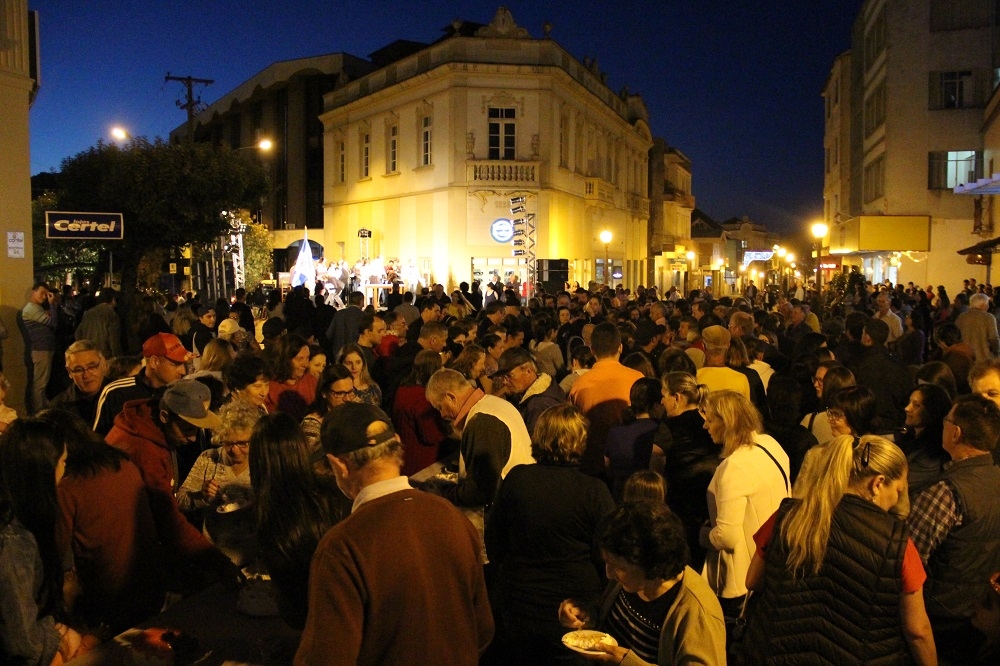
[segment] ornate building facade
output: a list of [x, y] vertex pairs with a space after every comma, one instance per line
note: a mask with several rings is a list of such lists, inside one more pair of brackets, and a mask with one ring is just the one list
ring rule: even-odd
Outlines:
[[[328, 260], [354, 261], [361, 255], [412, 262], [425, 280], [452, 285], [494, 272], [528, 278], [525, 241], [533, 240], [537, 259], [568, 259], [570, 282], [602, 281], [606, 271], [629, 287], [646, 281], [650, 261], [648, 238], [648, 151], [652, 143], [646, 109], [639, 96], [610, 90], [595, 61], [578, 61], [550, 38], [548, 25], [542, 38], [534, 38], [502, 7], [488, 25], [455, 21], [433, 45], [397, 41], [370, 56], [378, 69], [331, 91], [323, 97], [324, 221], [320, 239]], [[509, 233], [520, 231], [517, 221], [533, 214], [534, 238]], [[524, 197], [523, 212], [511, 213], [511, 198]], [[278, 231], [276, 245], [291, 241], [293, 233]], [[603, 231], [611, 232], [610, 242], [600, 240]]]

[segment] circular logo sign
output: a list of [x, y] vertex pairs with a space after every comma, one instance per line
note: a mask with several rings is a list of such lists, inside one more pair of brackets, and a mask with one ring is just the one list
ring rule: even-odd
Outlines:
[[514, 228], [510, 219], [500, 218], [491, 223], [490, 230], [491, 237], [497, 242], [502, 243], [508, 243], [513, 237]]

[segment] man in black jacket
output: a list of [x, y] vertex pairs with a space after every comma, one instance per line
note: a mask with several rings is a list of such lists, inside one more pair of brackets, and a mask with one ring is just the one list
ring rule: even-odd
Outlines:
[[870, 317], [864, 326], [861, 340], [864, 350], [858, 357], [853, 359], [848, 367], [854, 375], [858, 385], [866, 387], [872, 391], [875, 396], [877, 405], [877, 414], [873, 424], [875, 434], [884, 434], [891, 433], [903, 423], [905, 407], [908, 401], [912, 385], [905, 368], [892, 358], [886, 348], [885, 343], [889, 335], [889, 327], [884, 321]]

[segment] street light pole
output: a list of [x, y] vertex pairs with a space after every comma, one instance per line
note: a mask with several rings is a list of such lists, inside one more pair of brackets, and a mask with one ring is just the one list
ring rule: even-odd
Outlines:
[[822, 275], [820, 265], [820, 261], [823, 243], [823, 241], [829, 230], [828, 226], [824, 222], [819, 222], [812, 225], [811, 230], [813, 236], [816, 242], [816, 279], [817, 291], [821, 293], [822, 281]]
[[604, 242], [605, 250], [605, 259], [603, 280], [603, 284], [608, 285], [609, 283], [609, 246], [613, 236], [609, 230], [605, 230], [600, 233], [600, 239], [603, 244]]

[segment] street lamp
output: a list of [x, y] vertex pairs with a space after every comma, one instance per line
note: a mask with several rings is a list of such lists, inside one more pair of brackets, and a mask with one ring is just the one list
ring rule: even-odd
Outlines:
[[822, 283], [822, 275], [820, 267], [820, 260], [823, 244], [823, 240], [826, 236], [829, 230], [829, 226], [822, 222], [818, 222], [812, 225], [811, 230], [812, 235], [816, 242], [816, 278], [817, 291], [821, 291]]
[[605, 230], [600, 233], [599, 237], [605, 248], [605, 261], [603, 275], [603, 282], [606, 286], [609, 282], [609, 246], [612, 239], [612, 234], [609, 230]]

